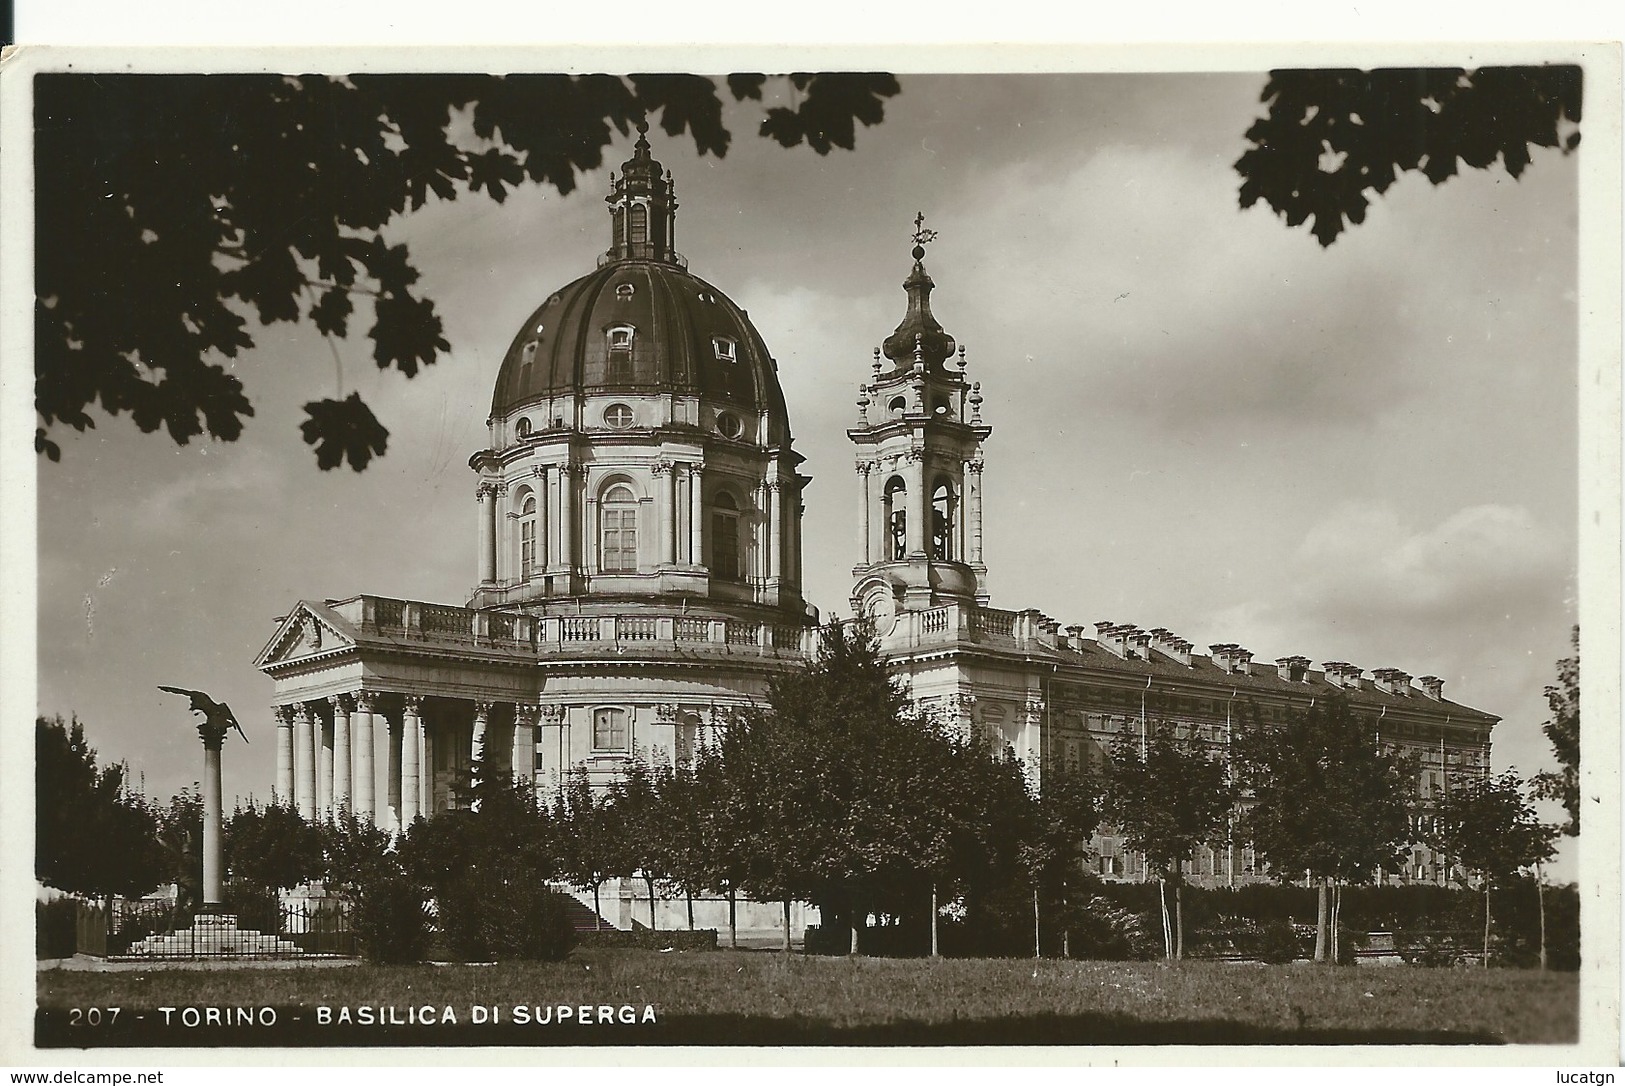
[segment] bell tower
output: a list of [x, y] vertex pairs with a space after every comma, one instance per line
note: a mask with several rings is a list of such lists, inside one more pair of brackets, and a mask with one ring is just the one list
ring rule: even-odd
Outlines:
[[982, 420], [980, 387], [966, 380], [965, 349], [946, 333], [930, 310], [930, 295], [935, 285], [924, 267], [925, 247], [937, 237], [919, 214], [915, 220], [912, 270], [903, 284], [908, 306], [901, 323], [874, 353], [871, 380], [859, 386], [857, 425], [846, 432], [856, 447], [860, 481], [859, 562], [854, 568], [853, 609], [872, 615], [934, 607], [952, 601], [985, 604], [988, 598], [982, 552], [982, 444], [992, 431]]

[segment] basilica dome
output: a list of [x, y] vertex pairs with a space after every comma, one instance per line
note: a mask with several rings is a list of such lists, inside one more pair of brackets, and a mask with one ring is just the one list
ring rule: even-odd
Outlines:
[[641, 137], [609, 196], [612, 243], [594, 271], [549, 294], [526, 320], [507, 348], [495, 387], [490, 414], [498, 419], [534, 402], [581, 395], [649, 393], [698, 397], [718, 407], [730, 407], [750, 417], [764, 410], [779, 424], [786, 422], [786, 409], [773, 358], [746, 313], [720, 290], [691, 273], [673, 247], [675, 201], [670, 177], [650, 155], [648, 141]]

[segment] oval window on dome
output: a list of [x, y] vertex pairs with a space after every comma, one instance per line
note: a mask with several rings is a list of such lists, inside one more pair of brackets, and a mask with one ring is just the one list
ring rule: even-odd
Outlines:
[[716, 297], [710, 291], [701, 291], [698, 295], [698, 299], [702, 302], [708, 304], [716, 304]]
[[620, 283], [615, 288], [615, 294], [618, 300], [624, 300], [629, 299], [634, 296], [636, 289], [634, 285], [630, 283]]
[[517, 422], [515, 426], [515, 433], [517, 438], [522, 439], [529, 437], [532, 432], [532, 423], [528, 417], [522, 417]]
[[535, 334], [539, 336], [543, 334], [545, 330], [545, 326], [539, 323], [535, 328]]
[[741, 420], [736, 416], [730, 413], [720, 413], [717, 417], [717, 427], [720, 433], [731, 439], [737, 439], [743, 433], [743, 426]]
[[627, 404], [616, 403], [607, 408], [604, 413], [604, 420], [607, 426], [617, 429], [623, 429], [632, 425], [634, 415], [631, 408]]

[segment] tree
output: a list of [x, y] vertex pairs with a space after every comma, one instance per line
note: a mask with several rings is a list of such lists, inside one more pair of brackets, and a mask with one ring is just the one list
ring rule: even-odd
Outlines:
[[1557, 800], [1563, 804], [1569, 820], [1562, 828], [1563, 835], [1576, 836], [1580, 833], [1580, 802], [1579, 779], [1580, 746], [1579, 663], [1579, 627], [1574, 626], [1571, 634], [1574, 656], [1557, 661], [1558, 684], [1546, 687], [1545, 694], [1553, 717], [1542, 726], [1561, 768], [1558, 772], [1545, 771], [1536, 774], [1532, 782], [1538, 798]]
[[305, 820], [291, 804], [274, 803], [266, 806], [238, 807], [223, 828], [223, 848], [226, 868], [233, 878], [241, 879], [258, 889], [272, 891], [288, 889], [322, 877], [326, 870], [322, 829]]
[[[256, 344], [247, 324], [307, 321], [330, 340], [347, 336], [352, 318], [367, 319], [375, 364], [410, 377], [449, 349], [432, 300], [422, 293], [409, 246], [385, 242], [382, 231], [394, 218], [427, 203], [482, 192], [499, 203], [519, 184], [540, 182], [568, 195], [579, 172], [598, 168], [611, 141], [650, 116], [672, 137], [688, 134], [701, 154], [725, 155], [732, 139], [722, 120], [723, 98], [714, 80], [690, 75], [356, 75], [351, 76], [52, 74], [36, 77], [36, 449], [56, 461], [61, 449], [48, 435], [53, 426], [92, 427], [91, 404], [113, 417], [127, 413], [144, 433], [163, 427], [179, 445], [201, 434], [234, 442], [255, 409], [227, 363]], [[798, 104], [766, 108], [759, 132], [788, 148], [804, 143], [820, 154], [854, 145], [856, 124], [877, 125], [898, 83], [881, 74], [789, 75]], [[354, 391], [344, 396], [341, 372], [336, 396], [309, 401], [300, 431], [324, 471], [346, 462], [358, 472], [387, 448], [388, 430]], [[725, 80], [732, 99], [762, 101], [766, 76], [739, 74]]]
[[[1126, 846], [1141, 853], [1158, 874], [1160, 904], [1164, 926], [1166, 958], [1183, 958], [1183, 869], [1200, 845], [1222, 837], [1235, 797], [1226, 766], [1170, 736], [1165, 728], [1158, 728], [1143, 756], [1138, 742], [1124, 734], [1115, 745], [1107, 772], [1106, 813], [1122, 830]], [[1170, 878], [1174, 885], [1174, 918], [1171, 926], [1164, 885]]]
[[1576, 124], [1581, 120], [1582, 72], [1577, 65], [1552, 65], [1540, 67], [1484, 67], [1469, 73], [1461, 69], [1281, 70], [1272, 72], [1261, 96], [1269, 111], [1245, 133], [1251, 146], [1234, 165], [1241, 177], [1240, 204], [1244, 210], [1262, 199], [1294, 228], [1312, 219], [1311, 233], [1327, 247], [1350, 225], [1365, 221], [1368, 192], [1383, 195], [1404, 171], [1418, 171], [1436, 186], [1457, 174], [1459, 162], [1479, 170], [1501, 160], [1510, 176], [1518, 179], [1531, 161], [1530, 147], [1560, 147], [1566, 155], [1579, 144], [1579, 132], [1563, 133], [1563, 123]]
[[1318, 908], [1315, 959], [1337, 961], [1341, 885], [1368, 883], [1378, 870], [1399, 865], [1411, 840], [1409, 815], [1415, 771], [1412, 759], [1380, 750], [1374, 720], [1353, 713], [1346, 698], [1338, 695], [1290, 716], [1283, 725], [1265, 726], [1256, 718], [1239, 730], [1232, 745], [1245, 806], [1240, 829], [1278, 880], [1288, 881], [1307, 871], [1317, 885]]
[[1555, 851], [1555, 829], [1539, 822], [1524, 794], [1524, 786], [1515, 771], [1510, 770], [1497, 777], [1486, 777], [1452, 789], [1439, 799], [1427, 843], [1436, 850], [1453, 857], [1481, 879], [1484, 893], [1484, 967], [1489, 965], [1491, 921], [1490, 894], [1492, 887], [1510, 882], [1519, 871], [1549, 860]]
[[69, 725], [60, 718], [36, 718], [36, 876], [43, 882], [64, 891], [107, 899], [117, 895], [140, 896], [161, 883], [167, 869], [158, 840], [158, 817], [143, 797], [130, 790], [127, 767], [117, 764], [100, 767], [76, 716]]
[[595, 793], [584, 765], [578, 763], [571, 771], [555, 803], [553, 817], [560, 830], [559, 870], [572, 884], [582, 890], [591, 889], [594, 899], [595, 927], [602, 928], [600, 892], [604, 881], [620, 872], [624, 866], [622, 851], [624, 839], [615, 809], [606, 796]]
[[1034, 957], [1041, 956], [1040, 925], [1040, 900], [1046, 897], [1062, 910], [1066, 908], [1068, 887], [1081, 881], [1083, 863], [1089, 855], [1089, 844], [1100, 817], [1100, 799], [1090, 778], [1080, 773], [1056, 771], [1043, 778], [1041, 787], [1035, 787], [1039, 774], [1027, 776], [1023, 825], [1013, 845], [1033, 891]]
[[202, 905], [202, 844], [203, 822], [201, 795], [195, 783], [172, 796], [168, 808], [156, 812], [158, 819], [158, 837], [165, 863], [165, 876], [173, 881], [176, 887], [176, 909], [173, 918], [177, 922], [195, 914]]
[[636, 749], [625, 772], [612, 783], [608, 800], [621, 835], [621, 846], [615, 850], [617, 869], [612, 873], [625, 877], [641, 875], [649, 893], [649, 926], [651, 931], [658, 930], [656, 911], [656, 883], [668, 877], [667, 859], [670, 854], [670, 811], [662, 801], [662, 794], [671, 794], [665, 780], [670, 774], [669, 766], [652, 766], [642, 753]]

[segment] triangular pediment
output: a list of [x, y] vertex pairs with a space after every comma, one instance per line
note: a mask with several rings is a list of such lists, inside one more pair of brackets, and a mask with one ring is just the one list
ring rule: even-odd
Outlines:
[[354, 647], [356, 642], [330, 616], [321, 614], [315, 606], [303, 601], [281, 621], [276, 632], [255, 661], [255, 666], [261, 669], [307, 657], [312, 657]]

